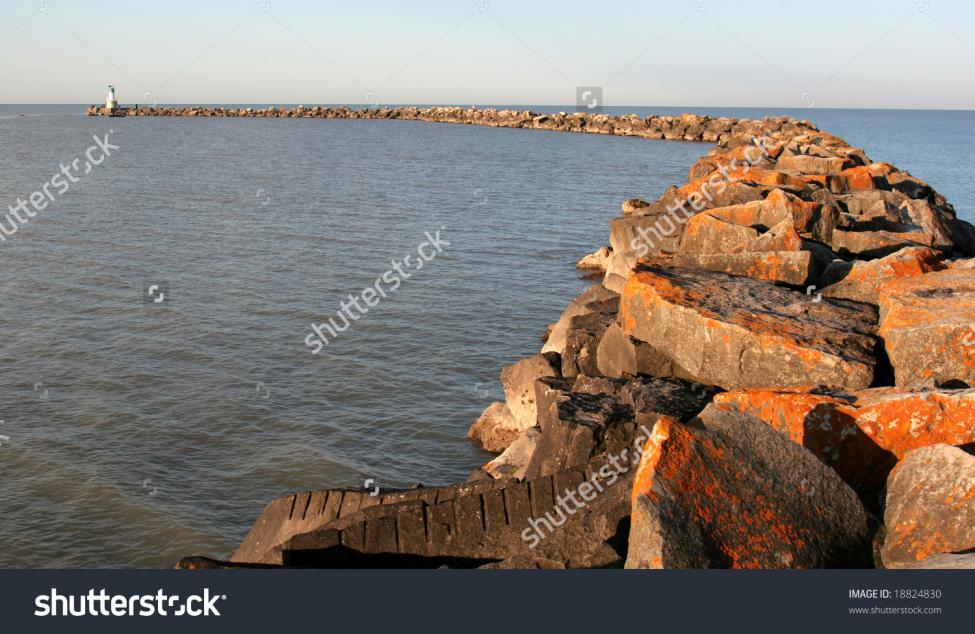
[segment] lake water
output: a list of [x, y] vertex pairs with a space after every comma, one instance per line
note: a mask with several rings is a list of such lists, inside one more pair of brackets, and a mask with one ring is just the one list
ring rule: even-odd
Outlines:
[[[656, 198], [669, 184], [680, 184], [706, 144], [396, 121], [152, 118], [84, 118], [82, 106], [0, 106], [0, 202], [5, 206], [34, 192], [107, 132], [118, 150], [0, 244], [0, 475], [0, 567], [158, 567], [190, 554], [228, 555], [268, 500], [291, 491], [373, 482], [390, 486], [455, 483], [490, 457], [466, 441], [466, 430], [484, 407], [501, 396], [498, 372], [503, 365], [538, 351], [545, 327], [584, 286], [572, 263], [607, 241], [607, 222], [626, 197]], [[967, 173], [973, 153], [973, 112], [944, 112], [623, 108], [609, 112], [698, 112], [744, 116], [785, 113], [806, 118], [922, 178], [945, 194], [964, 218], [975, 220], [975, 191]], [[349, 295], [368, 286], [438, 229], [446, 243], [442, 252], [316, 355], [304, 344], [311, 324], [332, 317]], [[168, 283], [162, 303], [143, 301], [147, 284]]]

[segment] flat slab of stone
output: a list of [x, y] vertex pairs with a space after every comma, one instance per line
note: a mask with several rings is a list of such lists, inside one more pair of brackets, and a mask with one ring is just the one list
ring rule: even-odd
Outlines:
[[919, 562], [934, 555], [966, 551], [975, 548], [975, 457], [958, 448], [945, 445], [935, 445], [910, 452], [895, 468], [889, 477], [885, 520], [886, 534], [880, 554], [885, 566], [891, 567], [898, 562]]
[[695, 270], [640, 267], [631, 274], [621, 297], [620, 323], [624, 332], [664, 353], [698, 381], [727, 388], [825, 384], [856, 389], [869, 387], [874, 377], [876, 339], [875, 332], [876, 312], [868, 305], [828, 300], [815, 301], [812, 297], [749, 278]]
[[[367, 568], [469, 568], [493, 565], [503, 567], [536, 567], [541, 560], [548, 567], [610, 567], [622, 565], [621, 549], [625, 549], [628, 494], [633, 474], [619, 476], [611, 483], [603, 478], [600, 491], [591, 484], [595, 476], [591, 469], [579, 468], [520, 482], [509, 480], [489, 480], [429, 490], [433, 497], [365, 509], [320, 529], [294, 535], [280, 547], [282, 564], [287, 567]], [[571, 492], [578, 502], [559, 503]], [[587, 499], [579, 494], [588, 480]]]
[[647, 261], [650, 265], [712, 271], [798, 286], [803, 286], [816, 277], [817, 267], [811, 251], [797, 250], [798, 251], [718, 253], [680, 253], [668, 256], [651, 256]]
[[896, 385], [908, 387], [936, 385], [975, 386], [975, 269], [953, 268], [889, 281], [882, 286], [878, 295], [881, 319], [879, 331], [894, 370]]
[[373, 495], [371, 491], [352, 489], [331, 489], [305, 492], [279, 497], [268, 503], [238, 548], [230, 558], [233, 563], [281, 564], [280, 545], [295, 535], [318, 529], [369, 507], [434, 497], [438, 494], [435, 489], [414, 489]]
[[870, 564], [873, 527], [856, 493], [816, 457], [767, 425], [749, 416], [708, 408], [688, 426], [666, 417], [658, 421], [645, 447], [632, 490], [631, 530], [626, 568], [785, 568], [858, 567]]

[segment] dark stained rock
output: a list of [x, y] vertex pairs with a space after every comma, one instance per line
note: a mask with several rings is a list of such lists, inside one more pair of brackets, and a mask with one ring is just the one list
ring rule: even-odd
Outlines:
[[601, 479], [590, 469], [573, 469], [523, 482], [494, 480], [430, 489], [431, 496], [388, 506], [374, 506], [336, 521], [326, 527], [293, 536], [280, 547], [283, 565], [291, 567], [366, 568], [507, 567], [597, 567], [622, 566], [626, 540], [629, 486], [633, 475], [624, 473], [611, 480]]
[[594, 394], [604, 394], [612, 396], [619, 396], [621, 390], [627, 383], [625, 379], [619, 378], [609, 378], [598, 376], [577, 375], [570, 391], [575, 393]]
[[284, 496], [271, 501], [262, 512], [238, 548], [231, 557], [231, 561], [237, 563], [281, 564], [280, 546], [292, 536], [326, 526], [338, 519], [372, 506], [394, 504], [413, 499], [425, 499], [436, 495], [436, 490], [422, 488], [371, 495], [371, 491], [351, 489], [337, 489], [306, 492]]
[[561, 356], [561, 374], [566, 377], [572, 377], [582, 374], [592, 376], [598, 375], [598, 348], [600, 340], [608, 327], [616, 321], [619, 305], [619, 296], [615, 296], [600, 302], [593, 302], [588, 305], [592, 312], [571, 318], [566, 334], [565, 346]]
[[636, 431], [633, 410], [616, 397], [604, 394], [562, 393], [557, 395], [548, 410], [538, 414], [541, 433], [536, 450], [526, 470], [525, 477], [531, 479], [586, 465], [600, 454], [617, 452], [631, 443]]
[[668, 416], [683, 422], [689, 420], [702, 411], [721, 389], [678, 378], [641, 376], [626, 382], [619, 392], [621, 400], [633, 409], [635, 421], [638, 427], [644, 426], [649, 429], [660, 416]]
[[632, 515], [627, 568], [793, 568], [858, 567], [870, 565], [873, 525], [855, 493], [826, 465], [767, 425], [748, 416], [708, 408], [688, 426], [666, 417], [657, 423], [643, 453], [632, 492]]
[[696, 380], [726, 388], [827, 384], [858, 389], [870, 386], [874, 375], [876, 339], [874, 335], [876, 314], [868, 305], [821, 300], [752, 279], [711, 272], [643, 267], [632, 273], [621, 297], [620, 323], [624, 332], [647, 343], [676, 362]]
[[901, 562], [919, 562], [934, 555], [965, 551], [975, 548], [975, 457], [957, 448], [945, 445], [933, 445], [910, 452], [895, 468], [889, 477], [885, 521], [886, 532], [881, 552], [884, 567], [894, 567]]
[[597, 303], [616, 296], [617, 294], [609, 290], [600, 284], [595, 284], [571, 301], [549, 333], [541, 352], [556, 352], [560, 354], [565, 350], [566, 337], [572, 318], [590, 313], [593, 309], [588, 306], [592, 303]]

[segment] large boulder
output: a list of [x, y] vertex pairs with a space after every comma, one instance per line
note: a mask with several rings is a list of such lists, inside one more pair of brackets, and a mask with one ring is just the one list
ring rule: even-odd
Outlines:
[[524, 430], [519, 421], [515, 419], [507, 405], [502, 402], [492, 402], [469, 429], [468, 434], [469, 439], [480, 443], [486, 451], [503, 452]]
[[859, 426], [877, 445], [899, 457], [905, 456], [908, 452], [925, 446], [937, 444], [964, 445], [975, 443], [975, 389], [944, 389], [913, 391], [892, 388], [878, 388], [856, 393], [856, 419]]
[[629, 377], [640, 375], [688, 377], [687, 373], [682, 371], [670, 358], [659, 352], [647, 343], [634, 338], [625, 333], [617, 322], [613, 322], [607, 327], [599, 341], [597, 349], [597, 369], [600, 374], [607, 377]]
[[942, 260], [943, 255], [934, 249], [923, 247], [907, 247], [880, 259], [868, 261], [848, 261], [836, 260], [827, 267], [821, 278], [820, 285], [824, 296], [877, 304], [879, 291], [886, 282], [899, 278], [914, 276], [946, 268]]
[[727, 388], [826, 384], [857, 389], [869, 387], [874, 377], [876, 339], [874, 335], [876, 312], [867, 305], [827, 300], [815, 301], [812, 297], [752, 279], [705, 271], [639, 267], [630, 276], [621, 298], [620, 323], [625, 334], [646, 342], [678, 364], [697, 381]]
[[507, 406], [515, 422], [518, 433], [537, 424], [537, 409], [535, 399], [535, 381], [540, 378], [560, 376], [560, 370], [561, 360], [558, 354], [550, 353], [540, 353], [504, 367], [501, 372], [501, 382], [505, 394]]
[[881, 507], [881, 493], [889, 473], [897, 460], [890, 451], [880, 446], [860, 427], [857, 417], [856, 398], [853, 394], [822, 389], [794, 388], [767, 388], [728, 391], [714, 396], [714, 408], [753, 418], [764, 422], [810, 452], [831, 468], [856, 491], [871, 511]]
[[632, 409], [615, 396], [604, 394], [569, 393], [558, 393], [548, 409], [539, 414], [540, 437], [535, 451], [525, 473], [525, 477], [530, 479], [584, 466], [601, 453], [616, 452], [631, 442], [636, 430]]
[[766, 388], [728, 391], [714, 396], [715, 408], [748, 415], [763, 421], [806, 448], [837, 472], [862, 498], [871, 510], [882, 507], [880, 494], [897, 459], [918, 448], [941, 443], [964, 446], [975, 441], [975, 389], [910, 391], [897, 388], [876, 388], [859, 391], [832, 390], [824, 388]]
[[532, 456], [535, 452], [541, 432], [539, 427], [535, 426], [525, 430], [498, 456], [482, 467], [483, 472], [494, 478], [512, 478], [523, 479], [526, 470]]
[[632, 517], [626, 568], [794, 568], [857, 567], [869, 565], [873, 525], [856, 495], [829, 467], [764, 423], [749, 416], [708, 408], [689, 426], [664, 417], [654, 427], [637, 470], [632, 495]]
[[562, 353], [565, 347], [567, 333], [572, 318], [578, 316], [590, 313], [593, 309], [589, 307], [590, 303], [603, 301], [617, 295], [600, 284], [595, 284], [571, 301], [551, 330], [541, 351], [542, 353], [553, 352]]
[[652, 256], [646, 263], [656, 266], [696, 269], [719, 272], [796, 286], [802, 286], [816, 277], [819, 268], [812, 252], [803, 250], [766, 252], [755, 251], [707, 254], [701, 253], [680, 253], [664, 256]]
[[894, 371], [896, 385], [908, 387], [936, 385], [975, 386], [975, 270], [956, 268], [892, 280], [883, 285], [878, 294], [881, 321], [879, 331]]
[[975, 457], [958, 448], [945, 445], [934, 445], [910, 452], [894, 469], [889, 478], [885, 519], [886, 531], [880, 555], [886, 567], [896, 567], [897, 562], [918, 562], [936, 554], [966, 551], [975, 548]]
[[608, 327], [616, 321], [619, 307], [619, 296], [615, 296], [599, 302], [591, 302], [588, 306], [591, 312], [571, 318], [565, 337], [565, 344], [561, 357], [561, 374], [566, 377], [573, 377], [579, 375], [598, 375], [598, 347], [601, 339]]

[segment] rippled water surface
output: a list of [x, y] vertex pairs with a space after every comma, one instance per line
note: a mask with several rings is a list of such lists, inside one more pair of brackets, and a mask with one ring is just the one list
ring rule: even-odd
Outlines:
[[[625, 197], [656, 197], [670, 184], [683, 182], [689, 165], [709, 147], [699, 144], [395, 121], [85, 118], [78, 107], [0, 106], [0, 201], [6, 206], [38, 189], [64, 164], [83, 156], [94, 134], [108, 133], [120, 149], [0, 245], [0, 420], [0, 566], [164, 566], [189, 553], [229, 554], [268, 500], [290, 491], [375, 481], [384, 485], [441, 484], [461, 480], [488, 457], [465, 440], [466, 429], [487, 403], [500, 396], [499, 367], [538, 350], [546, 326], [584, 286], [572, 262], [606, 242], [607, 223]], [[799, 111], [866, 149], [875, 159], [892, 161], [935, 184], [969, 220], [975, 197], [965, 167], [971, 153], [971, 113], [923, 115], [826, 111], [828, 122]], [[332, 316], [349, 294], [364, 288], [441, 226], [444, 251], [316, 356], [303, 344], [311, 323]], [[168, 281], [169, 295], [161, 305], [142, 302], [145, 284]]]

